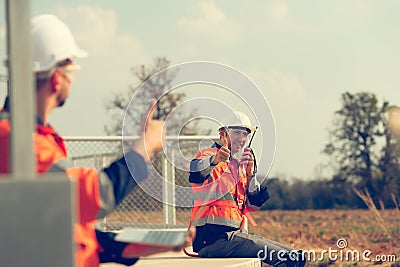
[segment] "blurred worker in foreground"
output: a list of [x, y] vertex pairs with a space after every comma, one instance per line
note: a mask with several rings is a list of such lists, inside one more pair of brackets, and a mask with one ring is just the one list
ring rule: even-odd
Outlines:
[[260, 185], [255, 176], [257, 168], [253, 151], [247, 144], [248, 138], [255, 130], [251, 125], [249, 118], [242, 112], [236, 110], [234, 119], [219, 129], [220, 142], [215, 144], [210, 148], [205, 149], [199, 152], [195, 159], [191, 160], [189, 178], [194, 194], [194, 198], [190, 226], [196, 226], [196, 236], [193, 243], [193, 250], [201, 257], [209, 258], [214, 257], [229, 257], [258, 258], [268, 264], [276, 266], [304, 266], [305, 262], [300, 252], [279, 243], [262, 237], [248, 234], [247, 229], [247, 221], [256, 226], [249, 212], [257, 210], [269, 199], [269, 195], [265, 179]]
[[[99, 172], [94, 169], [73, 167], [67, 159], [67, 152], [63, 140], [48, 123], [49, 116], [54, 109], [63, 105], [67, 98], [73, 81], [79, 69], [73, 59], [85, 57], [86, 53], [77, 46], [73, 37], [67, 26], [54, 15], [40, 15], [31, 20], [31, 36], [33, 44], [33, 70], [36, 80], [37, 130], [34, 134], [34, 143], [37, 166], [38, 174], [63, 171], [68, 177], [76, 180], [78, 200], [78, 221], [75, 227], [75, 240], [77, 247], [76, 262], [78, 266], [98, 266], [102, 262], [116, 262], [128, 265], [134, 264], [139, 257], [168, 250], [160, 247], [151, 247], [118, 242], [114, 240], [115, 234], [95, 230], [96, 219], [102, 218], [109, 214], [136, 185], [138, 181], [145, 179], [148, 173], [146, 165], [155, 151], [161, 149], [164, 135], [163, 122], [152, 118], [154, 110], [149, 111], [140, 139], [133, 145], [132, 150], [122, 158], [115, 161], [108, 167]], [[9, 136], [10, 132], [9, 111], [8, 99], [5, 104], [0, 114], [0, 174], [9, 173]], [[191, 230], [184, 246], [191, 243], [194, 234]], [[179, 251], [182, 246], [174, 249]]]

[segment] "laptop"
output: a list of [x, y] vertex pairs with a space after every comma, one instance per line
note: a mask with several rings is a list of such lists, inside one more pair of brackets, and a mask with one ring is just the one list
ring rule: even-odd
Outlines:
[[178, 247], [182, 246], [185, 242], [187, 234], [187, 230], [179, 229], [140, 229], [135, 228], [125, 227], [115, 236], [115, 240], [117, 241], [131, 243], [137, 243], [154, 246], [173, 247]]

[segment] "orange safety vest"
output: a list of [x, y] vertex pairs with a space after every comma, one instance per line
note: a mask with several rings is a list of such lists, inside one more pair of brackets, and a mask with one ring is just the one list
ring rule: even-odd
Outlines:
[[[190, 221], [190, 226], [202, 226], [206, 224], [214, 224], [228, 226], [236, 228], [243, 228], [247, 218], [254, 227], [256, 224], [248, 212], [255, 211], [246, 205], [246, 190], [248, 181], [245, 173], [239, 173], [238, 160], [232, 159], [229, 163], [223, 162], [218, 163], [212, 170], [210, 174], [210, 178], [205, 180], [202, 185], [196, 184], [192, 184], [192, 188], [194, 196], [192, 211]], [[211, 157], [218, 152], [219, 148], [208, 148], [200, 152], [196, 157], [196, 159]]]
[[[97, 241], [95, 231], [93, 225], [96, 223], [95, 218], [100, 208], [101, 203], [98, 180], [98, 173], [95, 169], [75, 168], [70, 168], [65, 171], [68, 177], [76, 180], [76, 187], [78, 198], [77, 217], [79, 221], [74, 228], [74, 239], [77, 244], [76, 263], [78, 266], [93, 267], [100, 265], [98, 253], [101, 249]], [[66, 148], [63, 140], [55, 131], [52, 127], [48, 126], [37, 125], [37, 132], [33, 134], [34, 146], [34, 151], [36, 158], [36, 167], [39, 174], [46, 173], [56, 162], [66, 158], [67, 154]], [[7, 174], [10, 172], [9, 163], [9, 136], [10, 132], [9, 113], [3, 110], [0, 114], [0, 174]]]

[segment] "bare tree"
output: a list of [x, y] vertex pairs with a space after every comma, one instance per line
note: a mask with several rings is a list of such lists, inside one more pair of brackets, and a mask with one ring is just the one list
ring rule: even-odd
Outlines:
[[[159, 119], [165, 120], [172, 110], [176, 107], [185, 99], [185, 93], [178, 93], [171, 90], [171, 85], [176, 74], [168, 69], [170, 61], [164, 57], [154, 59], [154, 64], [149, 66], [143, 65], [133, 67], [132, 72], [138, 83], [130, 87], [127, 93], [121, 93], [115, 94], [111, 102], [107, 104], [106, 108], [111, 118], [110, 123], [105, 126], [105, 130], [108, 135], [121, 135], [124, 120], [137, 127], [131, 127], [137, 130], [141, 122], [142, 116], [149, 106], [150, 99], [157, 99], [157, 109], [154, 116]], [[181, 112], [174, 117], [175, 121], [169, 123], [168, 127], [179, 127], [184, 126], [179, 134], [186, 135], [205, 134], [209, 132], [208, 130], [202, 130], [197, 126], [197, 122], [192, 123], [189, 127], [185, 124], [193, 115]], [[129, 105], [132, 97], [140, 101], [135, 101], [135, 105]], [[133, 136], [138, 133], [132, 132]]]

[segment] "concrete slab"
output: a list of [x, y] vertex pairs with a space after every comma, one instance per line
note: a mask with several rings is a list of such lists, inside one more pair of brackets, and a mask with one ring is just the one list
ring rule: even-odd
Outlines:
[[[136, 267], [153, 266], [174, 267], [178, 266], [180, 267], [184, 267], [188, 266], [193, 267], [205, 267], [203, 266], [212, 267], [261, 267], [261, 263], [259, 259], [243, 258], [214, 258], [210, 259], [200, 258], [196, 258], [187, 256], [182, 252], [168, 252], [164, 253], [155, 254], [151, 256], [142, 258], [133, 266]], [[123, 265], [111, 263], [103, 264], [102, 263], [101, 267], [122, 267], [126, 265]]]

